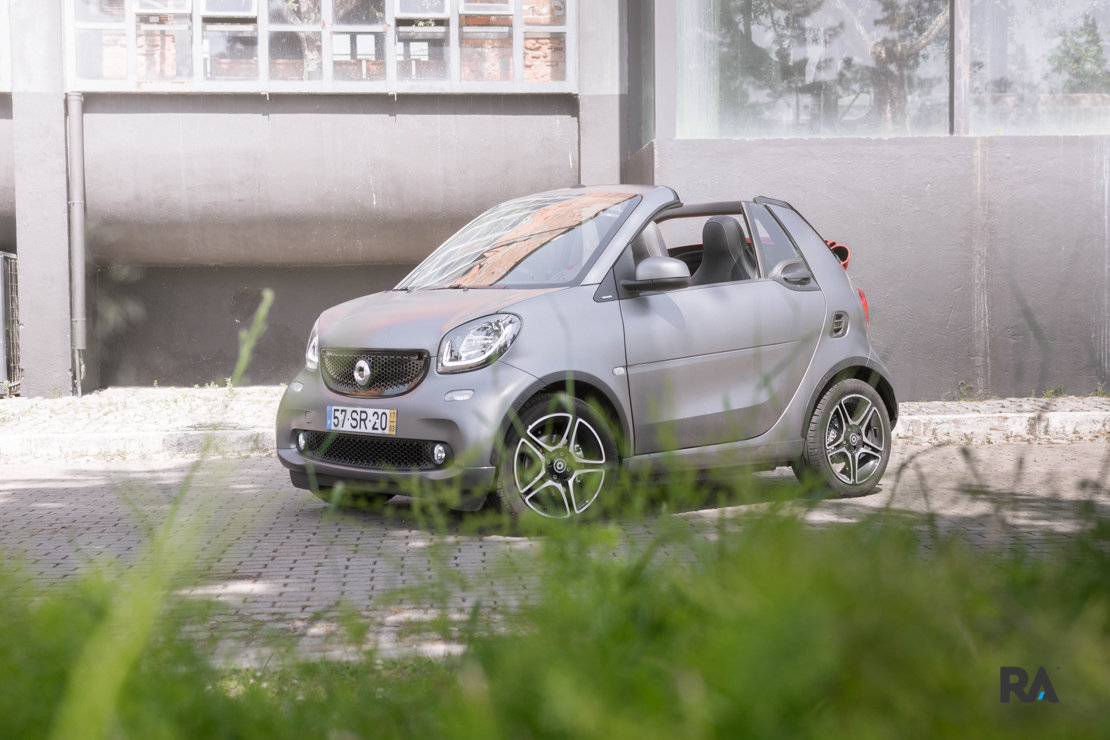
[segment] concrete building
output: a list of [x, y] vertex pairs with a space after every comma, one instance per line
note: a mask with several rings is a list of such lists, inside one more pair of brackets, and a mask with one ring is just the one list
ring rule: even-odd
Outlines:
[[[391, 286], [463, 223], [502, 199], [577, 183], [636, 182], [672, 185], [686, 202], [772, 196], [793, 202], [822, 234], [852, 247], [851, 273], [870, 298], [874, 343], [908, 400], [980, 393], [1024, 395], [1054, 386], [1086, 394], [1106, 383], [1110, 365], [1110, 77], [1103, 54], [1110, 7], [1088, 0], [845, 0], [763, 4], [733, 0], [0, 0], [0, 251], [18, 255], [22, 394], [72, 393], [75, 366], [85, 365], [83, 386], [222, 383], [234, 364], [237, 333], [267, 286], [277, 293], [270, 324], [249, 374], [252, 382], [286, 381], [303, 359], [303, 344], [318, 313], [330, 305]], [[76, 356], [85, 314], [87, 347]]]

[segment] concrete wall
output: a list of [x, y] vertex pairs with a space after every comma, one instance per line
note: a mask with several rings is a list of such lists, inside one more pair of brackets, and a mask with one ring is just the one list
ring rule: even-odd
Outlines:
[[18, 249], [21, 363], [24, 369], [21, 393], [30, 396], [70, 393], [73, 383], [70, 343], [70, 311], [66, 136], [63, 87], [64, 48], [62, 30], [61, 3], [44, 3], [39, 0], [10, 0], [12, 76], [12, 179], [15, 203], [19, 210], [15, 225]]
[[14, 251], [16, 238], [15, 200], [13, 130], [12, 111], [12, 100], [10, 95], [0, 94], [0, 251]]
[[512, 197], [578, 183], [578, 103], [573, 96], [405, 96], [220, 96], [88, 95], [85, 119], [90, 258], [99, 264], [204, 265], [386, 264], [418, 261], [462, 225], [492, 205]]
[[659, 140], [636, 156], [625, 171], [649, 172], [656, 183], [672, 185], [685, 202], [736, 199], [765, 195], [792, 202], [823, 236], [848, 245], [852, 251], [850, 274], [870, 299], [872, 343], [892, 372], [900, 398], [908, 400], [954, 396], [961, 382], [973, 385], [976, 393], [1023, 396], [1059, 384], [1072, 394], [1091, 392], [1108, 378], [1110, 362], [1110, 137], [940, 137], [893, 139], [748, 140]]
[[276, 293], [267, 331], [256, 346], [246, 383], [287, 383], [303, 365], [305, 344], [315, 319], [328, 307], [362, 295], [391, 288], [411, 269], [412, 265], [330, 267], [130, 267], [99, 270], [97, 277], [97, 325], [90, 328], [90, 344], [99, 345], [99, 385], [190, 385], [214, 382], [222, 385], [233, 369], [238, 355], [238, 330], [249, 323], [260, 301], [262, 288], [270, 287]]

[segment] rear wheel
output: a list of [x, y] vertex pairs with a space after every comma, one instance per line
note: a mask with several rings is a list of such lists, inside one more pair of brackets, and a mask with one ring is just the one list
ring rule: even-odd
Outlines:
[[564, 394], [541, 394], [523, 408], [506, 438], [499, 465], [495, 498], [501, 509], [516, 517], [529, 512], [548, 518], [567, 519], [583, 514], [612, 484], [617, 475], [618, 456], [616, 440], [607, 421], [584, 401]]
[[877, 486], [888, 464], [891, 444], [891, 425], [887, 408], [877, 391], [867, 383], [856, 379], [847, 379], [834, 384], [821, 398], [814, 410], [806, 435], [803, 457], [792, 465], [800, 481], [809, 470], [820, 474], [831, 489], [841, 496], [856, 496], [868, 494]]

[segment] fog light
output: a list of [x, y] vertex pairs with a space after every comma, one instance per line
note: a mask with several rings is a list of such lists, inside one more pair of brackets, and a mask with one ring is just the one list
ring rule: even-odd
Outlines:
[[433, 451], [433, 458], [436, 465], [442, 464], [446, 460], [447, 454], [445, 446], [441, 444], [435, 444]]
[[454, 390], [449, 392], [445, 395], [444, 400], [449, 402], [456, 401], [465, 401], [470, 399], [474, 394], [474, 390]]
[[292, 392], [300, 392], [303, 387], [302, 383], [296, 380], [291, 386]]
[[297, 434], [297, 446], [299, 451], [304, 452], [307, 445], [307, 436], [305, 432], [302, 431]]

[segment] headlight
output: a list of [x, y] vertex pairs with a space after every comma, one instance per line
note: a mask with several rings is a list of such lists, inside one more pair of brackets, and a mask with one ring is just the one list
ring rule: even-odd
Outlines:
[[319, 362], [319, 342], [318, 321], [317, 321], [310, 334], [305, 354], [306, 362], [306, 368], [310, 370], [317, 369]]
[[443, 374], [463, 372], [476, 369], [493, 363], [509, 349], [520, 330], [521, 321], [517, 316], [509, 314], [500, 314], [479, 319], [455, 328], [442, 338], [437, 360], [437, 371]]

